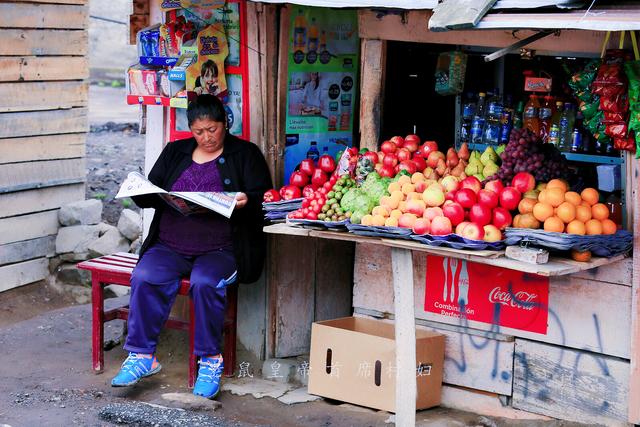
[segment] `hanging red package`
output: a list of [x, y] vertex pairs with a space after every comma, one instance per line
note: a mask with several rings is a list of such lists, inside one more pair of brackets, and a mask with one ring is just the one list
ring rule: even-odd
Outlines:
[[606, 124], [618, 122], [622, 122], [626, 121], [625, 118], [625, 113], [604, 112], [604, 119], [601, 121]]
[[607, 124], [605, 130], [605, 134], [615, 139], [624, 139], [627, 135], [628, 127], [626, 122], [619, 122], [612, 124]]
[[635, 139], [631, 132], [630, 135], [624, 138], [614, 138], [614, 148], [618, 150], [623, 150], [628, 151], [632, 153], [636, 153]]
[[605, 112], [620, 113], [627, 113], [629, 106], [627, 93], [619, 95], [617, 95], [609, 98], [603, 97], [600, 98], [600, 110]]

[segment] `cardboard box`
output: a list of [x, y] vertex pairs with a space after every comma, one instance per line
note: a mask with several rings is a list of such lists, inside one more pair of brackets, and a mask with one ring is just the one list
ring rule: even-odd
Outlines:
[[[312, 328], [309, 381], [308, 386], [309, 393], [346, 402], [391, 412], [395, 412], [396, 371], [395, 366], [395, 329], [393, 324], [375, 320], [353, 317], [346, 317], [338, 319], [313, 323]], [[417, 394], [416, 409], [423, 409], [440, 405], [444, 357], [444, 335], [424, 330], [416, 330], [416, 363]]]
[[609, 192], [615, 191], [621, 189], [621, 165], [599, 165], [595, 168], [597, 169], [598, 183], [598, 189], [602, 191]]

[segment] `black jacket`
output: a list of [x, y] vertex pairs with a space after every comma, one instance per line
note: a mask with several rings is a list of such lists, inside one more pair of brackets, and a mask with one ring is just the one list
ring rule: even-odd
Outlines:
[[[266, 240], [262, 231], [263, 221], [261, 206], [263, 193], [272, 186], [270, 174], [265, 159], [257, 146], [228, 134], [224, 142], [223, 152], [216, 162], [225, 191], [237, 191], [247, 193], [248, 201], [245, 207], [235, 210], [231, 217], [232, 236], [235, 256], [238, 269], [238, 281], [244, 283], [255, 282], [260, 276], [263, 266], [266, 247]], [[195, 139], [191, 138], [177, 141], [167, 144], [149, 174], [148, 179], [154, 184], [168, 191], [183, 172], [191, 165], [193, 152], [197, 146]], [[160, 217], [163, 209], [171, 209], [158, 195], [145, 195], [131, 198], [141, 208], [152, 208], [156, 210], [148, 235], [141, 247], [140, 256], [158, 239]]]

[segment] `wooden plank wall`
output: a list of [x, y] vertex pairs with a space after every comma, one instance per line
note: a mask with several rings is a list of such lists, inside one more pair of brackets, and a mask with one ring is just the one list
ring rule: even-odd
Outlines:
[[43, 279], [48, 273], [46, 256], [52, 256], [54, 239], [58, 229], [57, 210], [62, 204], [84, 199], [85, 163], [85, 142], [88, 129], [87, 111], [88, 101], [88, 0], [0, 0], [0, 255], [0, 292]]

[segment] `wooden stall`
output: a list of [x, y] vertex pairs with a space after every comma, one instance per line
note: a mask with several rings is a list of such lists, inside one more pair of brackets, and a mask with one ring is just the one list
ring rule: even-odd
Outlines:
[[47, 256], [52, 254], [58, 227], [58, 208], [67, 203], [85, 199], [85, 142], [88, 129], [87, 109], [88, 101], [88, 5], [86, 0], [50, 0], [46, 1], [0, 1], [0, 292], [9, 289], [44, 279], [49, 273]]

